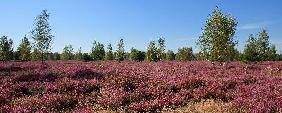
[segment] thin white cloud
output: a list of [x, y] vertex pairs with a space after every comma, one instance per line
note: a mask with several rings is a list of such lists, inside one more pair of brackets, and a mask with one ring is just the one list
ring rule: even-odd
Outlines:
[[239, 29], [242, 30], [246, 30], [259, 29], [267, 27], [271, 24], [272, 24], [272, 22], [266, 21], [265, 22], [261, 22], [257, 23], [246, 24], [239, 26]]

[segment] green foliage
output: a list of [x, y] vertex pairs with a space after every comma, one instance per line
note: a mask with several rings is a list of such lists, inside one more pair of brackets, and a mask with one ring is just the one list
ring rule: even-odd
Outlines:
[[54, 60], [60, 60], [61, 58], [59, 53], [57, 52], [53, 53], [54, 58], [53, 56]]
[[267, 54], [267, 60], [269, 61], [273, 61], [278, 60], [278, 55], [276, 53], [277, 51], [275, 45], [271, 45], [268, 52], [267, 51], [268, 56]]
[[282, 59], [282, 54], [281, 53], [277, 55], [277, 60], [281, 61]]
[[105, 60], [114, 60], [114, 56], [112, 46], [110, 43], [107, 47], [107, 51], [105, 56]]
[[117, 46], [118, 47], [116, 52], [115, 59], [119, 61], [123, 61], [125, 58], [125, 52], [124, 47], [124, 43], [123, 39], [120, 39], [120, 40]]
[[258, 55], [259, 55], [257, 51], [257, 47], [256, 44], [257, 43], [256, 39], [253, 35], [252, 33], [249, 37], [245, 46], [244, 52], [244, 56], [243, 60], [249, 62], [251, 62], [258, 61], [259, 57]]
[[131, 60], [136, 61], [138, 60], [138, 55], [139, 51], [137, 49], [131, 48], [130, 57]]
[[63, 50], [62, 54], [61, 55], [61, 59], [64, 60], [73, 60], [74, 58], [74, 50], [72, 46], [73, 45], [66, 45]]
[[139, 51], [138, 58], [139, 61], [144, 61], [146, 57], [146, 52], [143, 51]]
[[91, 56], [87, 53], [83, 53], [83, 59], [84, 61], [88, 61], [92, 60]]
[[83, 60], [83, 55], [81, 46], [76, 53], [75, 55], [75, 59], [78, 60]]
[[130, 53], [129, 52], [125, 52], [124, 56], [124, 60], [130, 60]]
[[91, 53], [90, 55], [93, 60], [95, 61], [99, 60], [103, 60], [103, 59], [105, 55], [104, 45], [96, 41], [94, 41]]
[[184, 48], [179, 48], [177, 53], [176, 56], [176, 60], [184, 61], [188, 60], [192, 60], [193, 58], [193, 52], [191, 47], [187, 48], [189, 47], [182, 47]]
[[48, 52], [50, 53], [47, 53], [47, 60], [54, 60], [54, 57], [52, 52]]
[[165, 51], [165, 41], [161, 36], [157, 41], [157, 45], [155, 41], [150, 41], [148, 46], [147, 48], [146, 59], [150, 61], [157, 61], [161, 60], [166, 59], [166, 55], [164, 51]]
[[31, 32], [32, 34], [32, 39], [34, 40], [35, 44], [34, 46], [39, 53], [41, 54], [41, 59], [43, 63], [44, 60], [44, 54], [49, 52], [49, 51], [51, 48], [51, 43], [54, 36], [51, 34], [51, 30], [50, 26], [48, 22], [50, 16], [48, 12], [47, 14], [47, 10], [43, 10], [39, 16], [37, 16], [34, 28]]
[[270, 44], [269, 41], [269, 36], [266, 30], [264, 28], [262, 31], [258, 33], [257, 45], [257, 49], [258, 55], [260, 60], [263, 61], [267, 60], [268, 53]]
[[130, 54], [130, 60], [137, 61], [143, 61], [145, 58], [145, 52], [140, 51], [134, 48], [132, 48]]
[[39, 49], [34, 48], [32, 53], [31, 56], [31, 60], [40, 60], [41, 58], [41, 53], [37, 50]]
[[157, 54], [157, 56], [158, 60], [162, 60], [165, 59], [165, 52], [164, 54], [165, 48], [165, 41], [161, 36], [158, 40]]
[[270, 46], [268, 33], [267, 32], [264, 28], [262, 31], [258, 33], [258, 38], [255, 38], [252, 34], [250, 35], [246, 45], [245, 44], [244, 54], [244, 58], [243, 60], [248, 62], [265, 61], [267, 60], [272, 61], [279, 59], [277, 57], [275, 44]]
[[234, 49], [233, 55], [232, 55], [231, 59], [234, 60], [238, 61], [242, 61], [243, 57], [242, 59], [242, 53], [239, 53], [241, 52], [237, 49]]
[[158, 53], [157, 48], [155, 42], [156, 41], [150, 41], [147, 48], [146, 59], [150, 61], [158, 61], [158, 60], [157, 53], [158, 55], [157, 51]]
[[13, 47], [12, 49], [13, 42], [10, 38], [9, 41], [7, 36], [2, 36], [0, 39], [0, 60], [4, 61], [7, 60], [12, 60], [13, 58]]
[[217, 7], [208, 18], [204, 26], [202, 36], [200, 36], [197, 42], [197, 44], [200, 48], [200, 55], [207, 60], [218, 61], [226, 61], [233, 60], [234, 57], [231, 55], [234, 55], [235, 50], [235, 46], [237, 43], [233, 38], [234, 35], [236, 30], [237, 23], [235, 19], [229, 15], [224, 15]]
[[29, 41], [27, 37], [25, 36], [21, 41], [21, 42], [17, 50], [19, 54], [19, 59], [23, 61], [27, 61], [31, 59], [31, 46]]
[[20, 60], [20, 53], [18, 51], [14, 51], [13, 54], [13, 59], [16, 60]]
[[168, 52], [166, 54], [166, 59], [169, 60], [175, 60], [175, 55], [173, 51], [172, 50], [168, 50]]

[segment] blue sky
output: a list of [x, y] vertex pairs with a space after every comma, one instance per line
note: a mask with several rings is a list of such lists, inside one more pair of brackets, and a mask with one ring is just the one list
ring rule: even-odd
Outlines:
[[170, 49], [176, 51], [178, 47], [191, 46], [196, 52], [197, 50], [195, 42], [201, 34], [201, 29], [207, 17], [217, 5], [222, 11], [235, 17], [239, 23], [236, 31], [235, 38], [239, 41], [238, 48], [242, 50], [249, 34], [258, 32], [263, 28], [267, 29], [269, 33], [271, 43], [276, 44], [279, 51], [282, 50], [282, 13], [281, 0], [193, 0], [2, 0], [0, 3], [0, 35], [6, 35], [14, 40], [15, 48], [24, 35], [29, 35], [33, 27], [34, 19], [43, 9], [47, 9], [51, 14], [50, 21], [55, 38], [52, 47], [52, 51], [56, 51], [61, 52], [63, 47], [68, 44], [73, 45], [76, 51], [81, 46], [85, 52], [89, 52], [94, 39], [104, 44], [111, 43], [115, 46], [120, 38], [125, 39], [125, 47], [127, 51], [132, 47], [142, 50], [146, 50], [146, 46], [150, 40], [156, 40], [160, 35], [166, 39], [166, 49]]

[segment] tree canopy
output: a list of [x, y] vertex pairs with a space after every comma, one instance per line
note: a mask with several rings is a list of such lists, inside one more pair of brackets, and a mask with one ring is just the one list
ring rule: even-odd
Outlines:
[[25, 61], [32, 59], [31, 58], [31, 45], [27, 37], [25, 36], [21, 41], [21, 42], [17, 50], [19, 54], [19, 59]]
[[48, 21], [50, 16], [50, 14], [46, 11], [48, 10], [43, 10], [40, 15], [37, 16], [35, 20], [34, 27], [35, 28], [31, 31], [32, 37], [32, 38], [34, 41], [34, 46], [39, 53], [41, 53], [41, 58], [43, 63], [44, 58], [44, 54], [49, 52], [49, 51], [51, 48], [51, 44], [54, 36], [53, 36], [51, 32], [51, 28]]
[[4, 61], [7, 60], [13, 60], [13, 49], [12, 47], [13, 43], [12, 39], [8, 39], [8, 37], [6, 36], [2, 36], [0, 39], [0, 60]]
[[235, 47], [237, 43], [233, 38], [235, 33], [237, 24], [236, 20], [232, 16], [223, 14], [219, 8], [216, 8], [208, 18], [206, 22], [205, 23], [202, 34], [199, 38], [197, 42], [197, 44], [200, 48], [200, 55], [204, 58], [208, 60], [217, 61], [226, 61], [233, 60], [233, 56], [235, 51]]

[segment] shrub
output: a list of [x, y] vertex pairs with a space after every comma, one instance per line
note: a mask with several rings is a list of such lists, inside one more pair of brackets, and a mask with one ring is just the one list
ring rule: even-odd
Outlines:
[[95, 92], [99, 93], [100, 91], [100, 86], [98, 85], [86, 85], [86, 86], [82, 88], [82, 93], [84, 94], [88, 94], [94, 91]]
[[8, 103], [8, 100], [4, 97], [0, 96], [0, 106], [4, 105]]
[[78, 100], [73, 97], [67, 96], [66, 97], [58, 98], [48, 103], [48, 107], [53, 110], [58, 111], [64, 111], [69, 110], [77, 106], [78, 102]]
[[43, 93], [44, 89], [44, 87], [38, 86], [37, 87], [31, 86], [18, 86], [20, 87], [16, 87], [14, 91], [13, 96], [17, 97], [28, 96], [34, 96], [34, 95]]
[[205, 81], [204, 80], [200, 80], [199, 79], [195, 80], [191, 80], [190, 82], [184, 84], [184, 88], [189, 89], [193, 89], [198, 88], [205, 85]]
[[54, 82], [58, 77], [58, 75], [54, 73], [36, 73], [38, 74], [30, 73], [23, 73], [25, 74], [21, 74], [17, 76], [16, 75], [15, 81], [22, 82], [30, 82], [34, 81], [47, 82]]
[[23, 70], [23, 68], [15, 66], [11, 66], [7, 67], [2, 67], [0, 68], [0, 72], [15, 72]]
[[256, 83], [258, 81], [256, 77], [251, 76], [246, 78], [245, 78], [243, 82], [243, 83], [247, 84], [247, 85]]
[[124, 91], [129, 92], [133, 92], [136, 88], [135, 84], [131, 81], [126, 81], [123, 85], [123, 87]]
[[175, 59], [178, 60], [182, 61], [191, 60], [194, 58], [192, 48], [190, 47], [191, 48], [185, 47], [181, 48], [179, 48], [177, 53], [176, 54]]
[[170, 92], [177, 93], [181, 90], [181, 88], [176, 86], [171, 86], [170, 88]]
[[221, 90], [226, 91], [230, 89], [235, 89], [237, 84], [237, 82], [235, 81], [226, 81], [228, 82], [224, 82], [222, 87]]
[[76, 74], [72, 76], [72, 78], [77, 79], [94, 79], [94, 78], [99, 80], [103, 78], [104, 77], [103, 74], [95, 72], [94, 72], [90, 69], [83, 69], [85, 70], [80, 70], [75, 73]]
[[168, 50], [168, 52], [166, 54], [166, 59], [169, 60], [175, 60], [175, 55], [173, 51], [172, 50]]

